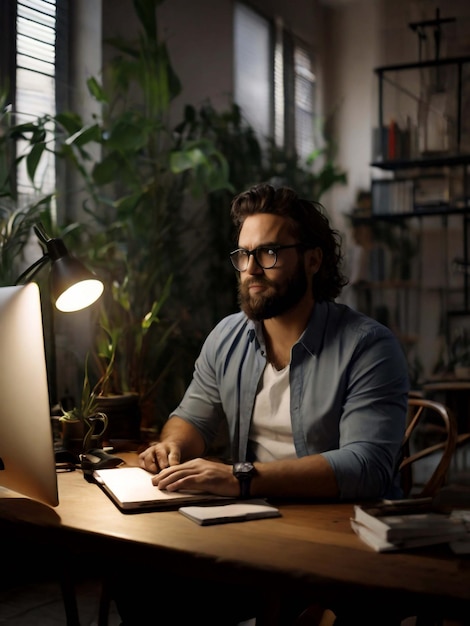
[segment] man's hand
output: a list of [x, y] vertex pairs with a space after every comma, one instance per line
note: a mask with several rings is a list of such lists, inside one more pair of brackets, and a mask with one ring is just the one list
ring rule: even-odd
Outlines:
[[148, 471], [156, 473], [163, 469], [177, 465], [184, 460], [200, 457], [204, 454], [205, 444], [201, 435], [197, 429], [188, 422], [176, 416], [172, 416], [168, 420], [163, 428], [158, 441], [150, 444], [148, 448], [139, 455], [139, 465]]
[[152, 444], [143, 452], [139, 455], [139, 464], [142, 468], [155, 473], [170, 466], [178, 465], [180, 463], [181, 455], [179, 446], [170, 442], [158, 442]]
[[178, 465], [172, 464], [159, 472], [157, 475], [152, 478], [152, 483], [161, 489], [165, 489], [169, 491], [176, 491], [185, 490], [207, 492], [217, 495], [237, 497], [240, 490], [238, 481], [233, 475], [232, 466], [219, 462], [210, 461], [202, 458], [197, 458]]

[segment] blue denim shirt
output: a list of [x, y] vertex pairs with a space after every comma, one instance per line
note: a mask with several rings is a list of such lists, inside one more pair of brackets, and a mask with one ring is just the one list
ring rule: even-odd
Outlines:
[[[402, 349], [393, 333], [386, 327], [345, 305], [332, 302], [317, 302], [307, 327], [292, 349], [290, 369], [290, 410], [294, 444], [298, 457], [321, 453], [334, 469], [341, 500], [400, 496], [396, 471], [397, 460], [405, 427], [409, 384], [407, 363]], [[180, 404], [173, 413], [193, 424], [199, 430], [208, 446], [219, 429], [220, 420], [227, 419], [234, 459], [253, 459], [249, 449], [249, 433], [258, 385], [266, 364], [266, 348], [260, 323], [252, 322], [242, 312], [225, 317], [209, 334], [196, 361], [193, 378]]]

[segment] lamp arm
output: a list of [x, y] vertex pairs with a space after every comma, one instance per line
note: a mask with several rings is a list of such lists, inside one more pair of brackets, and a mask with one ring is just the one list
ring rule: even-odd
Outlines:
[[33, 226], [33, 229], [36, 235], [41, 242], [47, 245], [47, 244], [51, 239], [44, 229], [44, 227], [41, 222], [39, 222]]
[[48, 253], [46, 253], [26, 269], [18, 278], [15, 283], [15, 286], [23, 283], [26, 279], [31, 280], [36, 275], [43, 265], [50, 261], [50, 257]]

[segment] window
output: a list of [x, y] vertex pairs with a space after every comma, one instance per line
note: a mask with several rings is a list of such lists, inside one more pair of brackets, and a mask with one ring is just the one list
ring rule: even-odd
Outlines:
[[[55, 69], [56, 49], [56, 0], [17, 0], [16, 33], [16, 92], [15, 101], [16, 123], [25, 123], [47, 114], [54, 115], [56, 111]], [[42, 159], [34, 181], [41, 189], [43, 193], [52, 193], [55, 187], [55, 166], [52, 154]], [[26, 172], [26, 163], [22, 161], [17, 173], [17, 186], [20, 195], [31, 195], [31, 184]], [[48, 140], [53, 141], [52, 131]]]
[[234, 98], [248, 122], [256, 130], [261, 141], [269, 137], [274, 139], [277, 146], [296, 153], [301, 159], [305, 159], [315, 148], [315, 77], [312, 56], [307, 45], [286, 30], [281, 18], [271, 22], [242, 3], [236, 3], [234, 17]]
[[272, 62], [271, 58], [272, 40], [269, 22], [243, 4], [236, 3], [235, 7], [234, 24], [234, 39], [235, 43], [234, 58], [234, 84], [235, 100], [240, 107], [249, 124], [257, 131], [261, 142], [265, 137], [273, 135], [272, 105], [273, 93]]
[[294, 76], [295, 110], [294, 114], [295, 120], [295, 142], [296, 150], [300, 157], [304, 159], [311, 153], [315, 146], [314, 136], [315, 77], [312, 66], [312, 62], [307, 50], [297, 43], [294, 48]]

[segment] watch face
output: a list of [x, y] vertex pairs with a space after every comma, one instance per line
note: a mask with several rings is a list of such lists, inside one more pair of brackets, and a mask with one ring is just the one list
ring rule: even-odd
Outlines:
[[250, 499], [250, 485], [252, 478], [256, 473], [256, 470], [253, 464], [249, 462], [241, 462], [233, 464], [233, 473], [235, 477], [239, 482], [240, 488], [240, 499]]
[[234, 466], [233, 471], [235, 475], [249, 475], [253, 473], [254, 471], [254, 467], [252, 463], [248, 462], [241, 462], [239, 463], [235, 463]]

